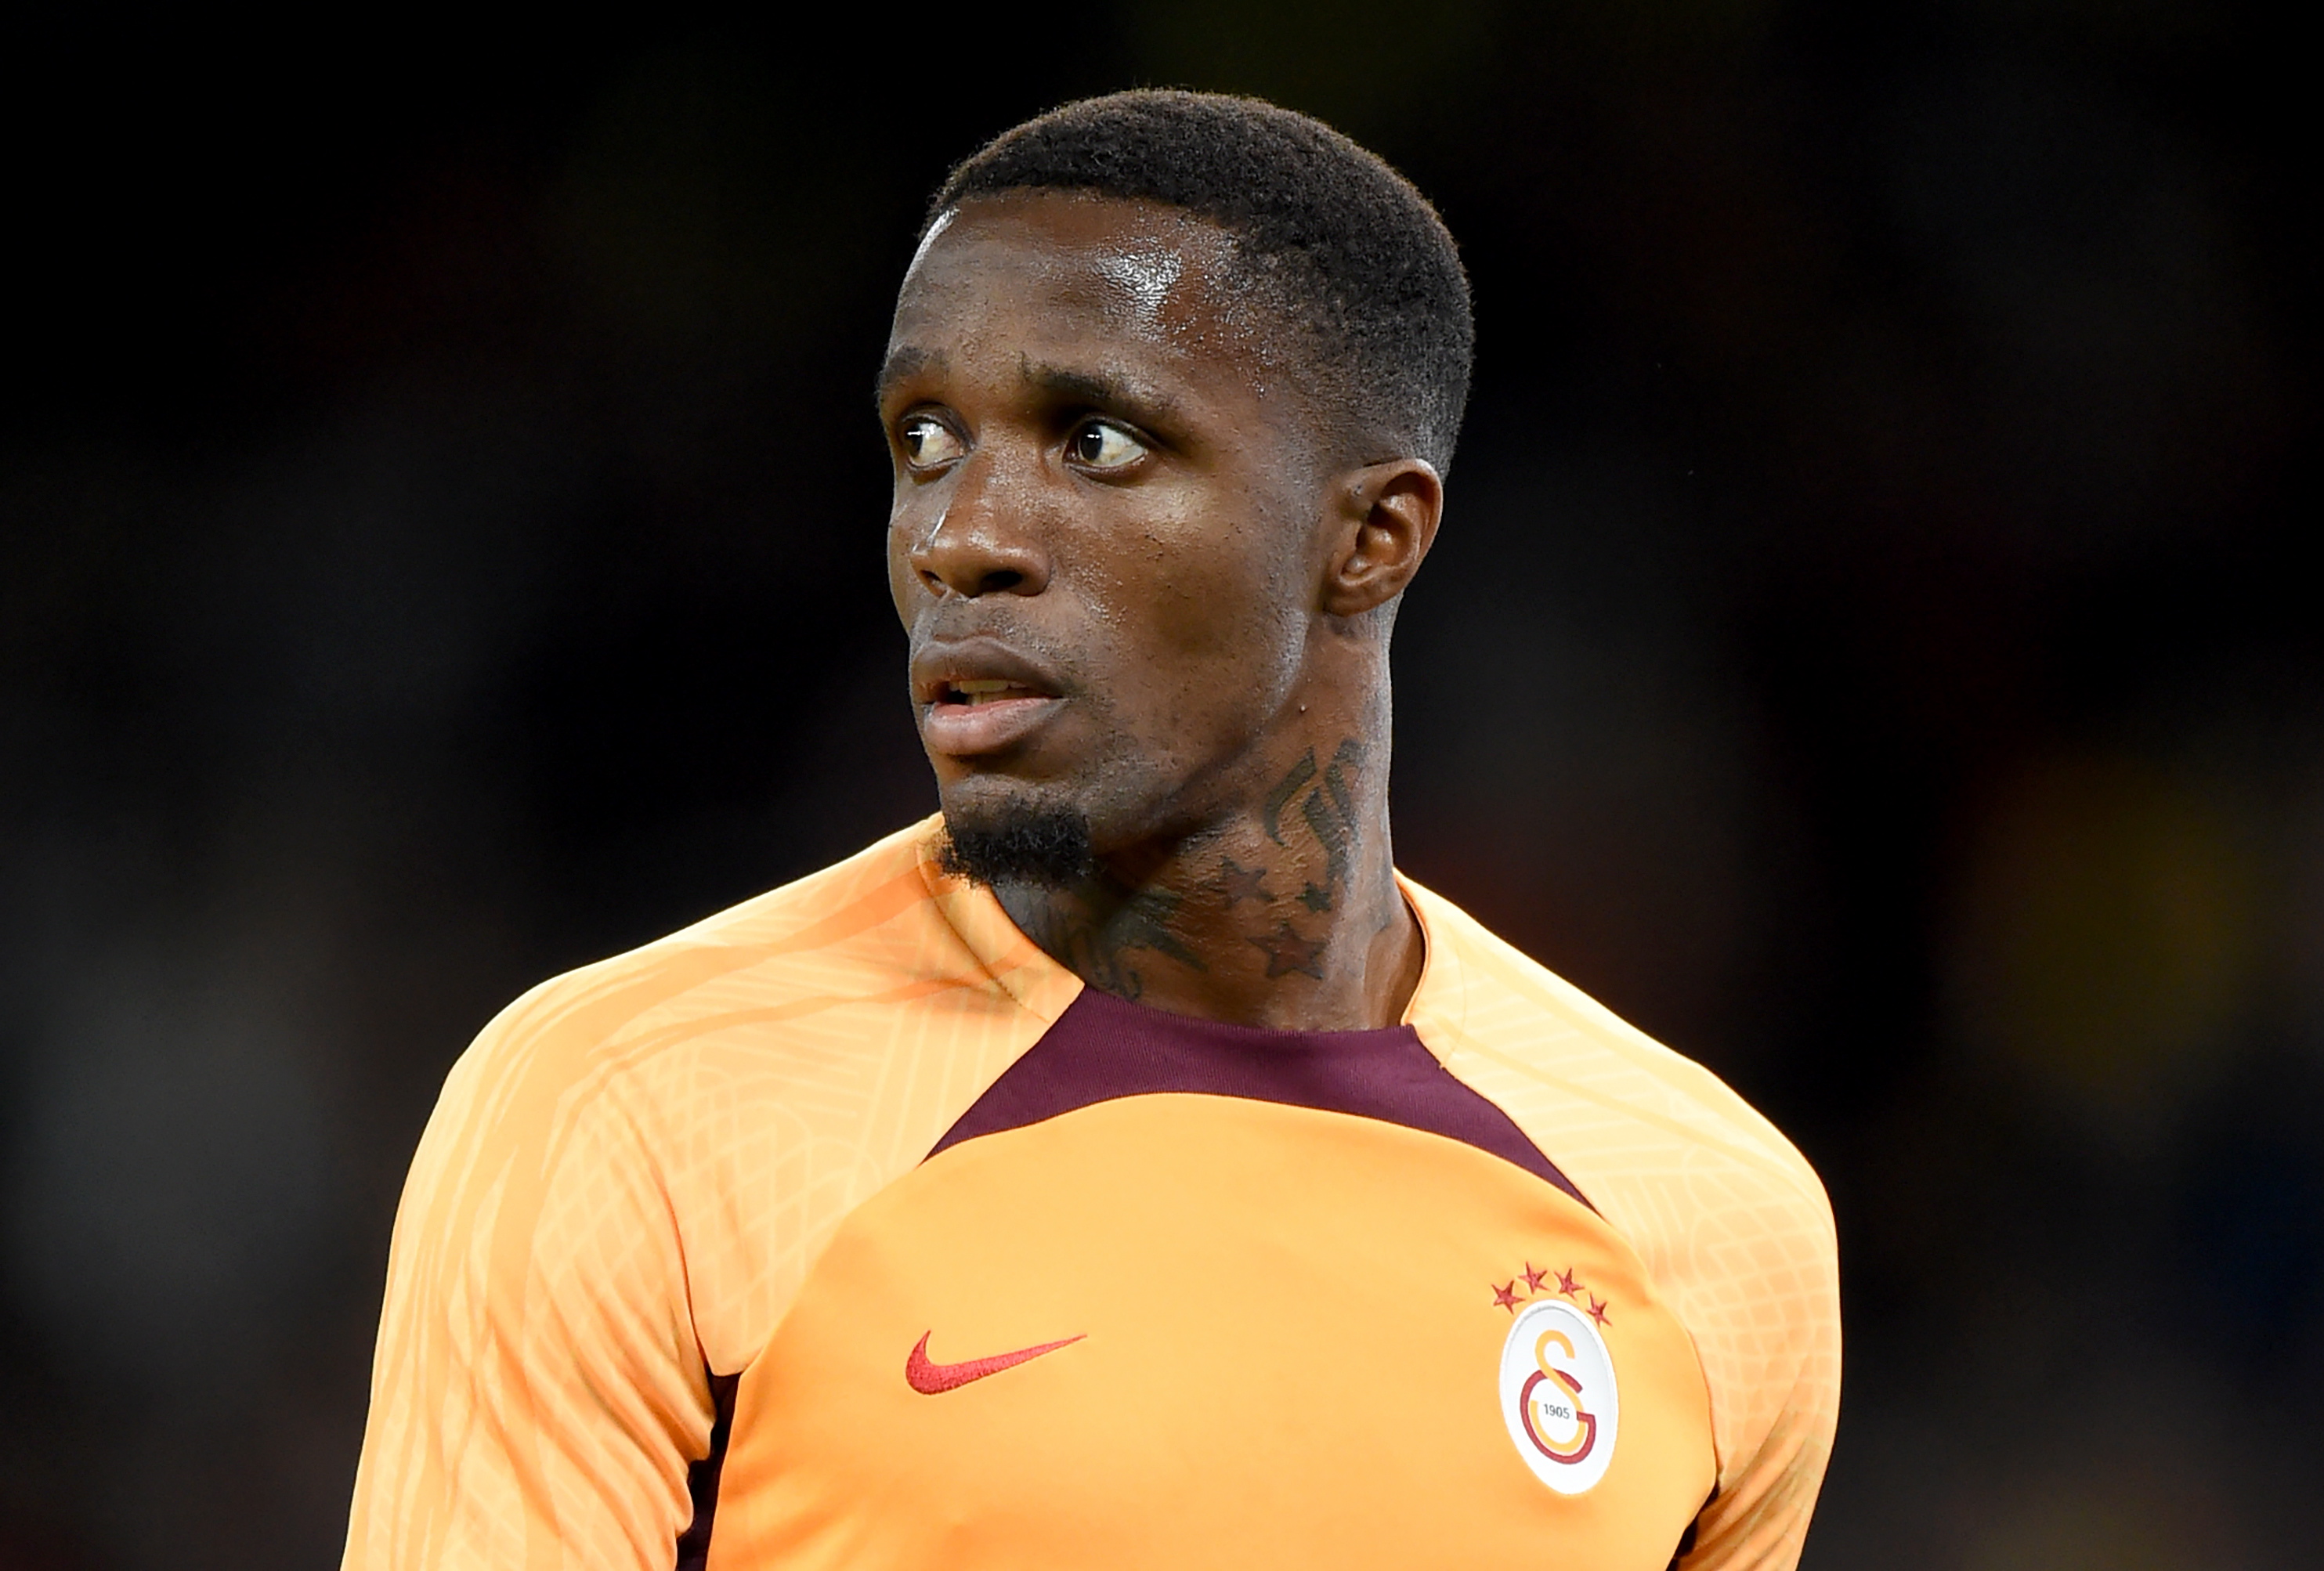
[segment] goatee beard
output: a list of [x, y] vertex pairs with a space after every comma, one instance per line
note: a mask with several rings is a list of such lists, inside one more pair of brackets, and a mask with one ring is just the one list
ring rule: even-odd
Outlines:
[[1008, 808], [988, 818], [946, 815], [944, 836], [936, 853], [942, 870], [988, 887], [1004, 884], [1028, 885], [1052, 889], [1067, 888], [1085, 881], [1096, 872], [1088, 819], [1082, 812], [1069, 807]]

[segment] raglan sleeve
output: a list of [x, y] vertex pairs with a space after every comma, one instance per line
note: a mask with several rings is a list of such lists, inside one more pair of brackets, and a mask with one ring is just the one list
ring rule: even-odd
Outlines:
[[714, 1413], [702, 1354], [692, 1326], [680, 1234], [656, 1161], [653, 1111], [614, 1070], [521, 1024], [521, 1006], [487, 1030], [454, 1069], [421, 1141], [398, 1210], [344, 1571], [438, 1571], [471, 1567], [581, 1567], [668, 1571], [691, 1512], [687, 1467], [707, 1452]]
[[1839, 1410], [1841, 1342], [1836, 1241], [1829, 1205], [1810, 1173], [1810, 1193], [1757, 1208], [1757, 1223], [1729, 1240], [1738, 1278], [1719, 1333], [1698, 1340], [1711, 1383], [1714, 1426], [1722, 1444], [1718, 1489], [1700, 1516], [1674, 1566], [1680, 1571], [1791, 1571], [1799, 1562], [1833, 1441]]

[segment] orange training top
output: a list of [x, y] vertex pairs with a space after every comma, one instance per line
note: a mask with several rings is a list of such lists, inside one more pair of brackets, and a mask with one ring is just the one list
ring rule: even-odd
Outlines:
[[1426, 967], [1402, 1027], [1366, 1033], [1275, 1033], [1171, 1016], [1092, 991], [1022, 937], [990, 895], [937, 871], [932, 819], [823, 872], [526, 995], [492, 1024], [454, 1070], [418, 1153], [399, 1216], [346, 1563], [348, 1571], [483, 1566], [913, 1571], [936, 1567], [1470, 1567], [1541, 1549], [1601, 1571], [1794, 1565], [1837, 1416], [1840, 1348], [1833, 1226], [1820, 1184], [1794, 1149], [1709, 1073], [1653, 1043], [1421, 887], [1403, 885], [1426, 934]]

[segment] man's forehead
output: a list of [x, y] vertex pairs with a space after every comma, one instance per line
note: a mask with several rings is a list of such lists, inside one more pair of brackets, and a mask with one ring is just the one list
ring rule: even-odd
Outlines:
[[948, 242], [1019, 239], [1063, 245], [1104, 246], [1125, 243], [1139, 248], [1162, 244], [1205, 254], [1225, 252], [1234, 242], [1231, 232], [1208, 217], [1165, 202], [1069, 188], [1028, 188], [971, 197], [945, 211], [932, 223], [915, 262]]
[[1232, 239], [1207, 220], [1158, 204], [1045, 190], [976, 198], [938, 217], [901, 287], [881, 389], [927, 373], [955, 369], [954, 350], [994, 368], [1001, 353], [1022, 381], [1053, 383], [1059, 363], [1095, 370], [1102, 361], [1146, 360], [1156, 354], [1181, 362], [1221, 355], [1240, 363], [1252, 348], [1247, 326], [1214, 283]]
[[955, 310], [1001, 291], [1028, 290], [1151, 325], [1169, 311], [1196, 310], [1234, 250], [1232, 236], [1205, 219], [1160, 204], [1064, 191], [1027, 191], [974, 198], [938, 216], [911, 262], [899, 296], [899, 325], [917, 310]]

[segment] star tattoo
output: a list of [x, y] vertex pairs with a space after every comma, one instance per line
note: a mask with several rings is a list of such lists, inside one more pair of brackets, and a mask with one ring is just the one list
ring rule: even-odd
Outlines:
[[1277, 932], [1265, 938], [1254, 937], [1246, 940], [1267, 955], [1267, 979], [1273, 979], [1296, 971], [1320, 981], [1324, 978], [1319, 964], [1324, 946], [1322, 941], [1306, 939], [1296, 932], [1287, 920], [1280, 922]]
[[1244, 898], [1270, 902], [1276, 896], [1263, 886], [1267, 871], [1262, 868], [1244, 868], [1230, 858], [1222, 858], [1221, 872], [1213, 886], [1221, 892], [1226, 905], [1231, 909]]

